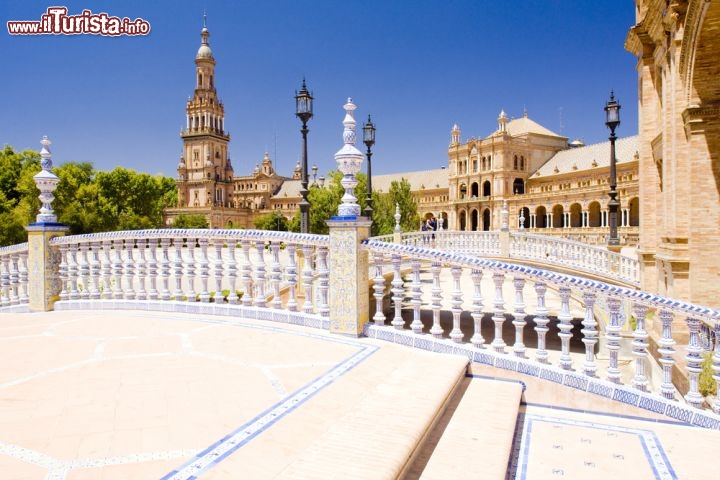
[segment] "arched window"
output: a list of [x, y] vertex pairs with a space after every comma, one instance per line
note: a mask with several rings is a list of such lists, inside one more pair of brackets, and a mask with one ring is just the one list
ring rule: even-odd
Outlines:
[[524, 156], [521, 156], [520, 159], [520, 170], [525, 170], [525, 165]]
[[513, 169], [515, 170], [518, 170], [518, 158], [516, 154], [514, 157]]
[[484, 197], [488, 197], [491, 196], [491, 186], [490, 181], [488, 181], [486, 180], [483, 184], [483, 195]]
[[201, 89], [203, 85], [203, 77], [202, 73], [199, 73], [198, 78], [198, 85]]

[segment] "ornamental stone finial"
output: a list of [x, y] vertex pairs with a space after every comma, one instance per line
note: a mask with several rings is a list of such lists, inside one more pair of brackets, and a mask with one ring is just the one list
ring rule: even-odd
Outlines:
[[357, 203], [357, 198], [353, 195], [353, 191], [358, 182], [355, 176], [359, 171], [362, 163], [363, 155], [355, 146], [356, 136], [355, 130], [356, 126], [356, 122], [353, 115], [357, 107], [350, 97], [347, 102], [343, 107], [346, 112], [343, 122], [344, 126], [343, 137], [344, 146], [335, 154], [335, 159], [338, 165], [338, 170], [344, 174], [341, 184], [345, 189], [345, 193], [342, 198], [342, 202], [338, 208], [338, 212], [339, 216], [343, 216], [356, 217], [360, 215], [360, 207]]
[[508, 218], [508, 207], [507, 202], [505, 199], [503, 202], [501, 213], [501, 230], [504, 231], [508, 231], [509, 229]]
[[36, 217], [36, 223], [57, 223], [57, 218], [52, 208], [52, 202], [55, 198], [53, 194], [59, 180], [57, 176], [50, 171], [52, 167], [51, 153], [49, 149], [50, 141], [47, 136], [43, 136], [41, 143], [42, 146], [40, 154], [41, 158], [41, 171], [33, 177], [36, 185], [40, 192], [39, 198], [42, 204], [40, 212]]
[[400, 223], [401, 217], [399, 203], [396, 202], [395, 207], [395, 216], [394, 214], [395, 222], [395, 227], [394, 231], [397, 232], [401, 232], [401, 228]]

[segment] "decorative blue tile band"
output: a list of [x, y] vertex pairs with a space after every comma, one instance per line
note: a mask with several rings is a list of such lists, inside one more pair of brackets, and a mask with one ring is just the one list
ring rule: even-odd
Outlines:
[[653, 431], [649, 430], [583, 421], [528, 413], [524, 414], [522, 438], [520, 444], [520, 451], [517, 461], [517, 469], [514, 478], [524, 480], [529, 479], [527, 468], [530, 445], [532, 440], [532, 431], [534, 422], [543, 422], [555, 425], [565, 425], [632, 435], [636, 435], [641, 444], [646, 459], [653, 472], [653, 478], [657, 480], [673, 480], [677, 477], [659, 439]]

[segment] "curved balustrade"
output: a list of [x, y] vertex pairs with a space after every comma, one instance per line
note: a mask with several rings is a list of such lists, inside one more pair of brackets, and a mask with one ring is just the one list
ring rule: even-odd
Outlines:
[[[635, 405], [689, 421], [687, 410], [671, 410], [667, 402], [658, 402], [644, 393], [653, 393], [671, 401], [679, 396], [673, 381], [673, 368], [683, 371], [690, 384], [683, 398], [690, 406], [700, 408], [704, 400], [697, 388], [703, 349], [702, 330], [720, 335], [720, 312], [633, 289], [551, 271], [453, 252], [442, 252], [428, 247], [384, 242], [377, 239], [363, 241], [373, 263], [375, 298], [382, 298], [384, 273], [392, 263], [392, 298], [395, 304], [391, 325], [394, 329], [386, 327], [381, 302], [377, 302], [376, 312], [370, 312], [375, 324], [368, 329], [369, 336], [451, 352], [455, 343], [457, 351], [477, 361], [538, 376]], [[647, 367], [651, 358], [649, 348], [649, 323], [656, 325], [655, 331], [661, 332], [657, 344], [660, 379], [653, 383]], [[634, 357], [634, 373], [624, 386], [620, 366], [622, 355]], [[597, 318], [596, 301], [607, 307], [605, 334], [601, 337]], [[688, 345], [679, 352], [672, 334], [684, 329], [689, 335]], [[598, 378], [601, 369], [596, 352], [599, 340], [604, 340], [604, 380]], [[720, 380], [720, 342], [717, 342], [713, 359], [716, 380]], [[428, 339], [450, 338], [438, 347], [429, 345]], [[410, 274], [400, 272], [400, 262], [410, 266]], [[632, 312], [634, 328], [624, 312], [626, 308]], [[577, 339], [571, 349], [571, 332], [574, 328]], [[452, 317], [442, 321], [441, 311], [449, 312]], [[408, 329], [401, 315], [404, 308], [408, 318]], [[714, 401], [713, 409], [720, 413], [720, 401]], [[466, 317], [464, 332], [460, 327], [463, 313]], [[484, 316], [486, 321], [485, 331], [480, 327]], [[549, 342], [557, 346], [557, 350], [548, 348]], [[720, 421], [714, 419], [715, 427], [720, 429]], [[506, 344], [515, 330], [511, 345]], [[550, 304], [558, 307], [550, 312]], [[423, 318], [423, 310], [429, 313]]]
[[617, 280], [630, 285], [639, 286], [639, 262], [635, 259], [610, 251], [603, 247], [593, 246], [570, 240], [539, 235], [515, 232], [510, 232], [510, 242], [509, 257], [515, 259], [526, 260], [549, 265], [563, 267], [596, 275], [604, 278]]
[[[585, 272], [604, 279], [617, 281], [630, 286], [640, 286], [638, 260], [610, 251], [605, 247], [588, 245], [584, 243], [551, 236], [514, 232], [509, 232], [509, 246], [504, 252], [501, 239], [504, 232], [492, 231], [461, 231], [439, 230], [432, 232], [407, 232], [400, 234], [400, 244], [405, 245], [432, 247], [440, 250], [488, 257], [514, 259], [581, 272]], [[395, 241], [395, 235], [385, 235], [372, 238], [377, 241], [390, 242]]]
[[26, 306], [29, 302], [28, 291], [28, 270], [27, 266], [28, 250], [28, 243], [14, 245], [0, 248], [0, 310], [12, 310], [22, 306]]
[[[220, 307], [247, 308], [281, 310], [319, 317], [329, 317], [328, 299], [327, 236], [281, 232], [241, 230], [171, 229], [164, 230], [128, 231], [58, 237], [50, 242], [60, 250], [59, 276], [62, 287], [55, 309], [63, 309], [89, 305], [97, 301], [109, 301], [117, 308], [153, 308], [146, 304], [165, 302], [172, 305], [169, 309], [188, 310], [187, 304], [212, 304], [212, 308], [197, 310], [218, 312]], [[272, 315], [264, 315], [264, 319], [274, 319]]]

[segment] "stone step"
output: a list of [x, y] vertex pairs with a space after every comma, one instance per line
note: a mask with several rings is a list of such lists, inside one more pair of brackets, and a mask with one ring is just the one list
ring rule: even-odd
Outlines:
[[456, 398], [451, 401], [435, 429], [428, 437], [415, 462], [403, 479], [444, 480], [458, 478], [467, 479], [504, 480], [513, 445], [514, 433], [520, 407], [523, 389], [521, 382], [477, 377], [466, 379], [456, 393]]
[[372, 391], [358, 400], [351, 410], [338, 420], [326, 431], [307, 445], [296, 459], [275, 478], [284, 479], [364, 479], [371, 480], [400, 478], [411, 464], [415, 454], [444, 411], [447, 404], [454, 396], [456, 390], [465, 380], [468, 361], [462, 357], [435, 354], [431, 362], [418, 363], [409, 356], [384, 367], [385, 374], [380, 382], [370, 387]]

